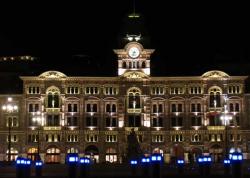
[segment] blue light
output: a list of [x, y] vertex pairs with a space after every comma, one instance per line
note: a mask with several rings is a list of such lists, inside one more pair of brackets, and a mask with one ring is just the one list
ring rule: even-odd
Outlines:
[[161, 156], [157, 156], [157, 161], [161, 161], [162, 159], [162, 157]]
[[203, 162], [203, 158], [198, 158], [198, 162], [201, 163]]
[[152, 161], [156, 161], [156, 156], [153, 156], [151, 157]]
[[76, 157], [69, 157], [69, 162], [77, 162], [78, 160], [78, 158]]
[[224, 164], [230, 164], [230, 160], [226, 159], [225, 161], [224, 159]]
[[21, 162], [21, 160], [17, 160], [16, 163], [16, 164], [20, 164]]
[[203, 160], [205, 162], [209, 161], [208, 160], [207, 157], [204, 157]]
[[132, 165], [137, 165], [137, 160], [131, 160], [130, 163]]
[[21, 164], [25, 164], [25, 160], [22, 159], [21, 162]]
[[30, 159], [29, 161], [28, 159], [26, 162], [27, 165], [30, 165], [31, 163]]
[[238, 160], [242, 160], [243, 158], [243, 156], [242, 155], [238, 155]]
[[144, 163], [149, 163], [150, 162], [150, 158], [142, 158], [141, 162]]
[[90, 159], [88, 158], [80, 158], [80, 163], [83, 164], [90, 164]]
[[177, 160], [177, 163], [180, 164], [184, 164], [184, 160]]
[[36, 161], [35, 164], [35, 166], [42, 166], [43, 162], [42, 164], [42, 161]]
[[211, 157], [209, 157], [207, 158], [208, 162], [211, 162], [212, 161]]
[[232, 155], [232, 160], [238, 160], [238, 159], [237, 155]]

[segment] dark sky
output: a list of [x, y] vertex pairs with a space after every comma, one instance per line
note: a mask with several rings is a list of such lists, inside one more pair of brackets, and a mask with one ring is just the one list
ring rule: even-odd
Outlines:
[[[81, 74], [85, 70], [91, 70], [94, 74], [107, 75], [117, 75], [117, 60], [112, 49], [118, 47], [118, 36], [123, 25], [123, 20], [127, 13], [132, 12], [133, 8], [133, 0], [99, 1], [92, 1], [83, 1], [78, 4], [61, 3], [47, 4], [17, 4], [5, 5], [1, 4], [0, 25], [0, 55], [13, 55], [30, 54], [39, 57], [39, 66], [32, 70], [60, 70], [65, 73], [74, 75]], [[233, 75], [249, 75], [250, 71], [249, 22], [249, 13], [248, 6], [243, 4], [239, 6], [235, 4], [211, 4], [181, 3], [171, 4], [165, 1], [156, 1], [136, 0], [136, 11], [142, 14], [145, 20], [145, 26], [151, 39], [150, 44], [151, 48], [156, 49], [151, 61], [151, 67], [152, 75], [165, 75], [169, 76], [180, 75], [200, 75], [208, 70], [219, 69]]]

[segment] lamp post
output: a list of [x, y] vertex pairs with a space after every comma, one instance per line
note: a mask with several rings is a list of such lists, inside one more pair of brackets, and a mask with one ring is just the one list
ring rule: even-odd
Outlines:
[[37, 126], [38, 137], [37, 144], [37, 156], [34, 158], [37, 160], [41, 160], [40, 155], [40, 127], [43, 126], [43, 113], [42, 115], [40, 111], [35, 112], [33, 114], [32, 121], [33, 121], [35, 126]]
[[[14, 102], [13, 104], [13, 100], [10, 96], [9, 98], [8, 96], [7, 103], [2, 106], [2, 110], [9, 114], [10, 115], [15, 112], [18, 111], [18, 107]], [[8, 117], [8, 162], [12, 161], [11, 160], [11, 128], [13, 124], [13, 120], [11, 121], [12, 118]]]
[[225, 153], [224, 157], [227, 158], [229, 158], [228, 154], [228, 150], [227, 137], [227, 126], [228, 126], [230, 121], [232, 118], [232, 116], [228, 114], [227, 103], [228, 98], [225, 96], [224, 98], [225, 102], [224, 107], [224, 113], [220, 118], [223, 122], [224, 127], [225, 125]]

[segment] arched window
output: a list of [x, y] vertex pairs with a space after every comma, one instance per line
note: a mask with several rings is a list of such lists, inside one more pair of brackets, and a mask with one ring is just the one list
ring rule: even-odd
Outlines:
[[6, 160], [8, 160], [8, 156], [10, 155], [10, 160], [12, 160], [13, 161], [14, 159], [15, 161], [18, 155], [18, 150], [12, 147], [10, 149], [10, 153], [9, 155], [9, 150], [6, 151]]
[[222, 92], [221, 88], [220, 88], [216, 86], [213, 86], [215, 87], [211, 87], [209, 90], [210, 98], [210, 107], [221, 107], [221, 96]]
[[128, 107], [130, 108], [135, 108], [133, 109], [138, 108], [140, 108], [141, 107], [140, 100], [141, 91], [137, 88], [134, 87], [128, 90]]
[[48, 149], [47, 148], [45, 162], [48, 163], [60, 163], [60, 150], [57, 148], [53, 147]]
[[51, 86], [53, 87], [49, 87], [46, 92], [47, 94], [47, 107], [50, 108], [59, 108], [59, 101], [60, 91], [57, 87]]
[[112, 104], [112, 112], [116, 112], [116, 105], [114, 104]]
[[106, 107], [106, 112], [111, 112], [110, 104], [107, 104]]
[[38, 152], [38, 149], [33, 147], [34, 148], [29, 148], [27, 154], [27, 158], [32, 159], [30, 160], [34, 161]]

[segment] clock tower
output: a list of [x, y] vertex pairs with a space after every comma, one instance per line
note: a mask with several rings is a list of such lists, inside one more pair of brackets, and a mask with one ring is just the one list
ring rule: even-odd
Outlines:
[[142, 45], [138, 42], [134, 41], [127, 43], [123, 49], [115, 49], [114, 51], [118, 56], [118, 75], [121, 76], [128, 78], [133, 78], [150, 76], [150, 57], [151, 55], [154, 51], [154, 49], [144, 49]]

